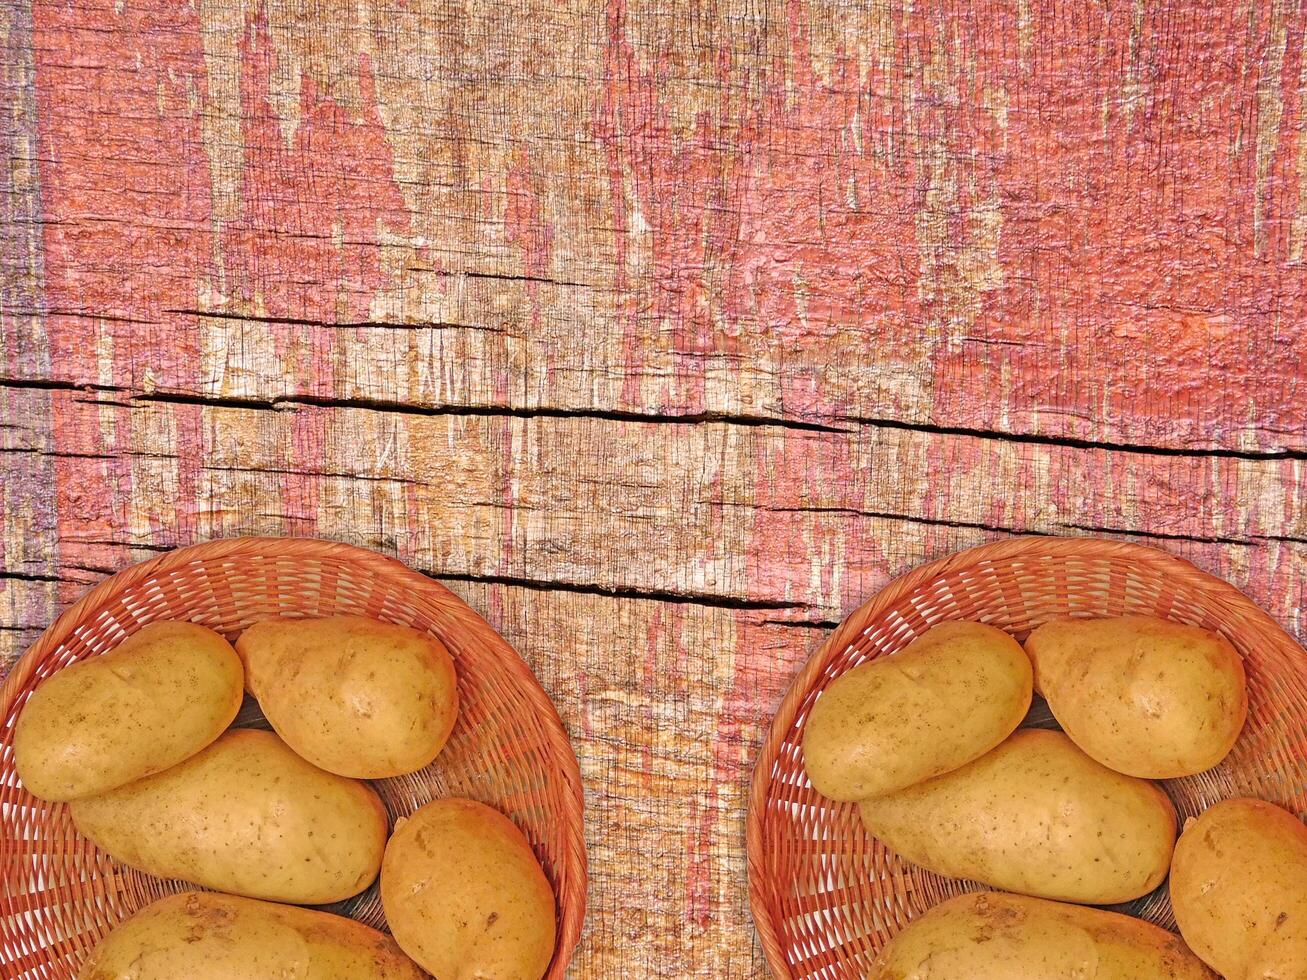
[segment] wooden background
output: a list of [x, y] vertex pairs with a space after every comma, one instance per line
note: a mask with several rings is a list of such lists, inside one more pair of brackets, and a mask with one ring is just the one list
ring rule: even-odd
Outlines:
[[317, 535], [380, 548], [441, 579], [487, 616], [532, 664], [571, 731], [587, 786], [592, 906], [575, 977], [763, 977], [745, 901], [742, 810], [754, 748], [791, 675], [834, 623], [898, 572], [956, 549], [1017, 532], [1126, 536], [1157, 544], [1235, 582], [1301, 638], [1307, 566], [1307, 330], [1307, 65], [1302, 2], [1012, 0], [549, 0], [450, 3], [439, 0], [7, 0], [0, 12], [0, 257], [0, 654], [7, 665], [83, 589], [124, 565], [177, 545], [233, 533]]

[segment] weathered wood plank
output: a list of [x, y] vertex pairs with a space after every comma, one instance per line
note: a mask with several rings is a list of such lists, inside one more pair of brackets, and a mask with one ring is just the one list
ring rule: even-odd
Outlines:
[[[0, 271], [0, 376], [49, 377], [51, 369], [43, 315], [43, 259], [40, 191], [30, 7], [22, 2], [0, 8], [0, 104], [8, 110], [0, 114]], [[49, 390], [0, 387], [0, 447], [12, 446], [16, 439], [43, 452], [0, 456], [0, 571], [44, 576], [46, 581], [28, 581], [20, 592], [0, 577], [0, 661], [6, 668], [13, 655], [35, 639], [33, 629], [52, 620], [57, 607], [55, 575], [58, 541], [52, 488], [54, 435], [48, 424], [51, 414]], [[39, 419], [43, 423], [18, 435], [20, 418], [26, 427]]]
[[[1292, 629], [1301, 629], [1301, 593], [1283, 586], [1307, 580], [1307, 462], [1118, 452], [866, 426], [839, 433], [717, 423], [663, 424], [590, 418], [421, 414], [299, 405], [273, 409], [198, 406], [139, 401], [126, 408], [93, 393], [47, 392], [61, 426], [61, 455], [51, 460], [59, 493], [58, 549], [63, 570], [116, 568], [126, 543], [161, 547], [236, 533], [310, 533], [396, 549], [406, 560], [437, 574], [694, 599], [705, 603], [770, 605], [783, 617], [829, 621], [845, 613], [897, 572], [928, 558], [1008, 532], [1130, 534], [1157, 541], [1243, 586]], [[10, 431], [5, 444], [19, 461], [42, 455], [42, 421], [34, 416]]]
[[[39, 2], [36, 11], [45, 136], [52, 160], [43, 212], [53, 310], [49, 346], [56, 378], [227, 397], [355, 397], [411, 404], [765, 416], [822, 422], [861, 418], [1114, 443], [1255, 450], [1304, 449], [1307, 283], [1304, 268], [1302, 10], [1289, 3], [1167, 4], [1147, 12], [1115, 0], [1062, 17], [1040, 4], [742, 0], [663, 11], [660, 4], [422, 4], [312, 7], [217, 0], [163, 12], [150, 5]], [[451, 325], [419, 329], [335, 326], [360, 322]]]

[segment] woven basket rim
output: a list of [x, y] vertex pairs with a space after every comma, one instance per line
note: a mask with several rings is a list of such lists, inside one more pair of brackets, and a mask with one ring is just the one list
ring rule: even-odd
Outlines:
[[[410, 590], [434, 597], [441, 604], [459, 608], [460, 628], [472, 630], [480, 642], [500, 653], [502, 668], [516, 680], [521, 691], [529, 698], [547, 738], [550, 755], [559, 762], [558, 773], [564, 790], [558, 797], [568, 830], [559, 868], [555, 870], [559, 891], [556, 897], [559, 910], [558, 938], [551, 974], [565, 969], [580, 942], [587, 904], [588, 866], [584, 827], [584, 791], [575, 751], [555, 706], [524, 659], [484, 618], [447, 587], [393, 557], [360, 546], [313, 537], [242, 536], [216, 539], [181, 547], [119, 570], [90, 589], [56, 618], [15, 663], [0, 688], [0, 717], [7, 717], [16, 699], [23, 695], [45, 656], [68, 640], [78, 628], [123, 591], [180, 567], [229, 559], [269, 558], [347, 561], [378, 577], [401, 581]], [[0, 875], [0, 893], [8, 906], [11, 899], [8, 877]]]
[[779, 750], [793, 728], [799, 708], [823, 674], [830, 659], [846, 649], [868, 624], [923, 586], [965, 568], [1024, 559], [1107, 559], [1124, 560], [1159, 571], [1205, 592], [1222, 619], [1238, 621], [1242, 632], [1256, 635], [1263, 643], [1291, 647], [1307, 660], [1307, 651], [1253, 600], [1231, 584], [1166, 551], [1137, 543], [1100, 538], [1044, 535], [1023, 535], [965, 549], [912, 568], [891, 580], [864, 603], [848, 614], [803, 664], [785, 692], [760, 747], [751, 778], [746, 825], [746, 861], [750, 912], [768, 965], [776, 980], [792, 980], [792, 974], [772, 911], [775, 902], [764, 843], [766, 807]]

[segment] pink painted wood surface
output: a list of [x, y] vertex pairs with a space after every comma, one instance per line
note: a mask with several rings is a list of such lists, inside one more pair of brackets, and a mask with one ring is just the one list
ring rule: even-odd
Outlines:
[[827, 628], [897, 572], [958, 548], [1017, 532], [1124, 535], [1159, 544], [1236, 583], [1301, 639], [1306, 568], [1307, 154], [1303, 9], [1292, 3], [1109, 2], [1090, 6], [1015, 0], [530, 3], [20, 0], [1, 11], [0, 226], [0, 656], [8, 663], [81, 590], [123, 564], [180, 544], [235, 533], [316, 534], [384, 549], [449, 583], [530, 660], [573, 733], [590, 797], [591, 913], [575, 976], [762, 976], [744, 901], [742, 821], [747, 768], [784, 685]]

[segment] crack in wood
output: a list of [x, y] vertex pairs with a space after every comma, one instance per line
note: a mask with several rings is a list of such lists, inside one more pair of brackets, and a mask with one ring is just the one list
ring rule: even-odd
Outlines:
[[116, 314], [100, 313], [89, 311], [52, 308], [46, 309], [26, 309], [6, 307], [0, 309], [0, 315], [20, 318], [29, 317], [58, 317], [92, 319], [101, 321], [143, 325], [157, 325], [160, 321]]
[[1307, 539], [1290, 535], [1272, 535], [1250, 534], [1248, 538], [1239, 538], [1224, 536], [1203, 536], [1172, 532], [1166, 532], [1099, 526], [1077, 523], [1069, 523], [1067, 527], [1092, 533], [1103, 533], [1159, 540], [1177, 540], [1198, 543], [1230, 545], [1249, 547], [1256, 546], [1261, 542], [1271, 541], [1292, 544], [1307, 544]]
[[[743, 505], [732, 502], [721, 502], [726, 506], [744, 506], [773, 513], [828, 513], [900, 521], [922, 525], [961, 529], [969, 529], [1022, 536], [1062, 537], [1058, 529], [1051, 530], [936, 518], [847, 507], [804, 506], [792, 507], [762, 507], [755, 505]], [[1094, 534], [1108, 534], [1116, 536], [1181, 541], [1204, 544], [1219, 544], [1246, 547], [1257, 547], [1261, 542], [1271, 541], [1293, 544], [1307, 544], [1307, 539], [1288, 535], [1273, 535], [1251, 534], [1246, 538], [1201, 535], [1101, 526], [1079, 523], [1065, 523], [1059, 527]]]
[[794, 620], [767, 618], [759, 621], [759, 625], [772, 625], [824, 631], [830, 630], [839, 626], [841, 621], [822, 619], [808, 620], [804, 619]]
[[12, 388], [22, 390], [36, 390], [63, 391], [84, 393], [93, 392], [120, 392], [128, 390], [117, 386], [88, 383], [81, 383], [55, 379], [7, 377], [0, 377], [0, 388]]
[[118, 541], [107, 539], [82, 539], [66, 538], [63, 543], [80, 546], [104, 546], [146, 550], [159, 553], [164, 553], [175, 550], [177, 546], [173, 545], [163, 545], [147, 542], [131, 541], [133, 542]]
[[1181, 447], [1093, 440], [1067, 436], [1057, 436], [957, 426], [948, 426], [902, 420], [856, 416], [838, 416], [841, 421], [882, 428], [897, 429], [931, 434], [970, 437], [1016, 443], [1124, 453], [1191, 458], [1226, 458], [1259, 461], [1272, 460], [1307, 461], [1307, 448], [1286, 447], [1268, 450], [1243, 450], [1202, 447]]
[[200, 464], [200, 471], [243, 473], [252, 475], [265, 474], [334, 478], [417, 486], [424, 486], [423, 482], [401, 476], [392, 476], [334, 471], [264, 467], [249, 467], [210, 465]]
[[29, 572], [13, 569], [0, 569], [0, 580], [6, 580], [49, 583], [59, 583], [67, 580], [57, 575], [46, 573]]
[[505, 328], [485, 325], [463, 324], [441, 321], [410, 322], [371, 320], [345, 321], [329, 321], [320, 319], [262, 316], [188, 309], [169, 309], [160, 311], [166, 314], [183, 315], [220, 320], [257, 323], [273, 325], [306, 326], [329, 329], [371, 328], [414, 331], [423, 330], [464, 330], [500, 334], [509, 333]]
[[981, 530], [989, 532], [1029, 536], [1057, 536], [1056, 532], [1029, 528], [1020, 528], [977, 522], [964, 521], [900, 514], [884, 511], [876, 511], [845, 507], [799, 506], [797, 507], [756, 507], [756, 509], [774, 513], [828, 513], [867, 517], [875, 519], [898, 520], [921, 525], [963, 529]]
[[70, 451], [41, 449], [29, 447], [6, 447], [0, 446], [0, 454], [31, 454], [49, 458], [64, 459], [112, 460], [120, 457], [108, 454], [88, 453], [82, 453]]
[[132, 401], [124, 401], [120, 399], [108, 398], [98, 398], [94, 397], [84, 398], [79, 397], [72, 400], [79, 404], [90, 405], [102, 407], [113, 407], [130, 409], [134, 407]]
[[114, 568], [65, 562], [60, 567], [68, 570], [84, 572], [96, 575], [110, 576], [118, 573], [122, 568]]
[[[630, 588], [515, 576], [468, 573], [445, 573], [413, 566], [423, 575], [441, 583], [462, 583], [484, 585], [500, 585], [542, 592], [564, 592], [618, 599], [628, 599], [733, 610], [777, 612], [787, 610], [803, 611], [812, 608], [806, 603], [782, 601], [753, 600], [699, 592]], [[48, 583], [85, 584], [62, 575], [16, 570], [0, 570], [0, 579]], [[125, 549], [140, 548], [160, 552], [171, 551], [172, 547], [106, 540], [68, 540], [68, 544], [120, 547]], [[122, 569], [71, 563], [60, 565], [61, 571], [77, 571], [106, 576], [115, 574]], [[782, 624], [789, 625], [822, 621], [816, 620], [775, 621]]]
[[812, 608], [807, 603], [783, 601], [752, 600], [708, 593], [611, 587], [555, 580], [544, 580], [513, 576], [477, 574], [451, 574], [419, 569], [425, 575], [441, 582], [458, 582], [512, 586], [538, 591], [561, 591], [615, 598], [644, 600], [741, 610], [800, 610]]
[[659, 414], [603, 409], [454, 405], [424, 406], [378, 399], [353, 397], [341, 398], [305, 394], [264, 399], [233, 397], [217, 397], [167, 392], [133, 394], [132, 401], [282, 411], [305, 407], [332, 409], [359, 409], [427, 417], [452, 416], [531, 418], [577, 418], [603, 421], [682, 425], [723, 424], [758, 427], [770, 427], [813, 432], [844, 433], [849, 430], [815, 423], [801, 422], [779, 418], [710, 412], [675, 414]]
[[429, 270], [416, 269], [413, 271], [428, 271], [444, 277], [463, 277], [475, 279], [486, 279], [515, 282], [540, 283], [561, 286], [576, 287], [590, 289], [597, 288], [594, 284], [571, 280], [554, 279], [546, 277], [522, 274], [509, 274], [474, 271], [438, 270], [433, 268]]
[[[715, 424], [781, 428], [796, 431], [841, 434], [857, 431], [849, 425], [1001, 442], [1082, 450], [1197, 459], [1234, 459], [1252, 461], [1307, 461], [1307, 448], [1286, 447], [1266, 450], [1240, 450], [1210, 447], [1183, 447], [1102, 441], [1080, 438], [944, 425], [860, 416], [837, 416], [838, 425], [769, 415], [753, 415], [711, 411], [691, 413], [663, 413], [595, 408], [531, 407], [456, 404], [422, 405], [377, 398], [324, 396], [300, 394], [273, 397], [217, 396], [195, 393], [163, 390], [128, 394], [131, 403], [154, 403], [237, 409], [291, 411], [301, 407], [332, 409], [360, 409], [426, 417], [459, 416], [534, 418], [586, 418], [604, 421], [683, 425]], [[85, 393], [123, 393], [131, 390], [121, 386], [55, 380], [0, 377], [0, 387]], [[132, 407], [123, 400], [98, 400], [98, 404]]]

